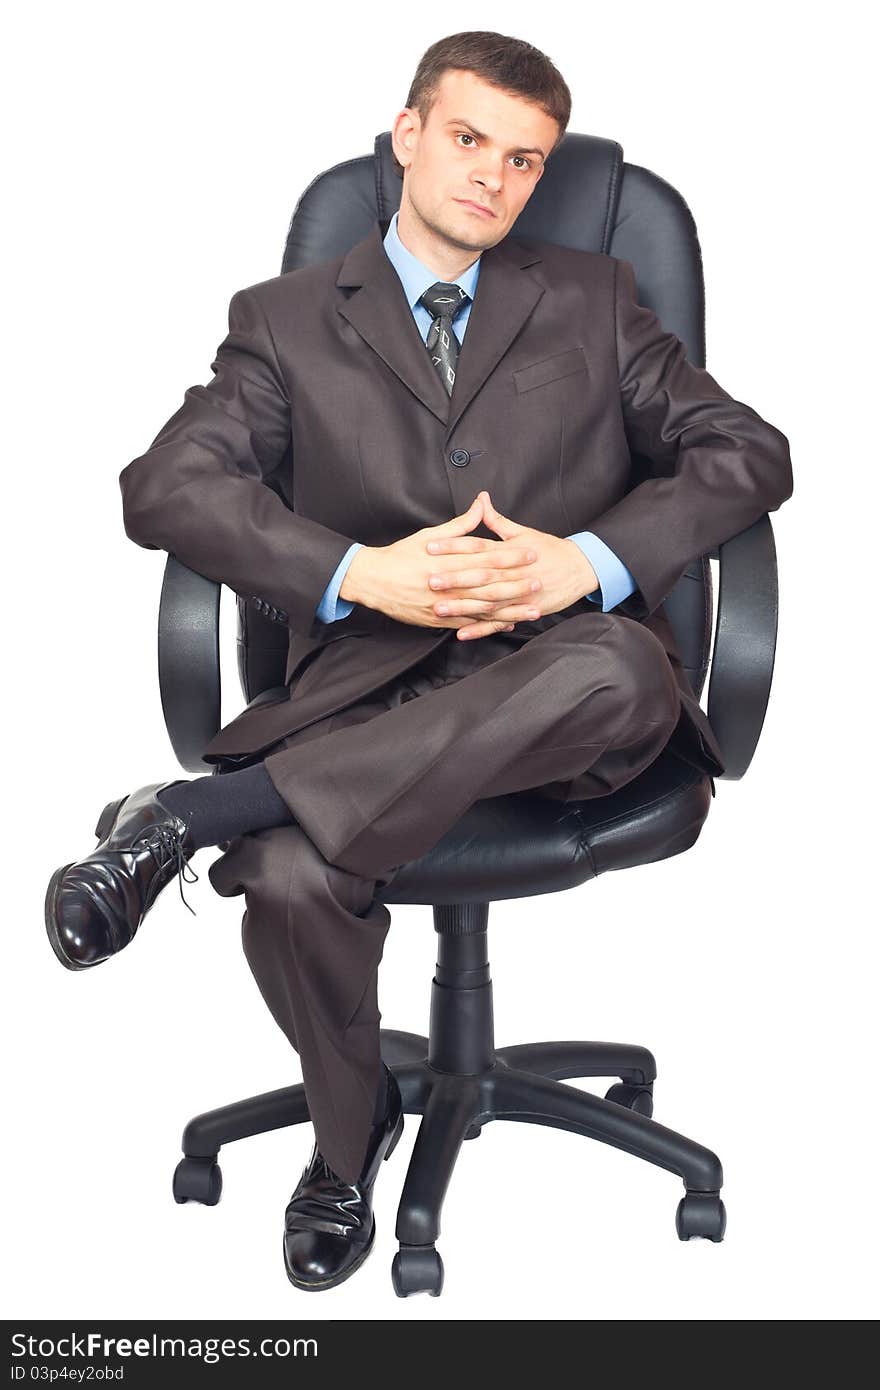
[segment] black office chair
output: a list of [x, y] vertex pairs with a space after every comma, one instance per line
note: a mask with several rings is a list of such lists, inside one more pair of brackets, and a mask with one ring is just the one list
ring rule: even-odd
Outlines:
[[[714, 1153], [651, 1120], [655, 1058], [642, 1046], [571, 1040], [495, 1046], [487, 934], [489, 902], [567, 890], [601, 873], [661, 860], [689, 849], [698, 837], [715, 791], [713, 779], [666, 749], [644, 772], [613, 794], [570, 804], [521, 792], [477, 802], [427, 855], [402, 867], [381, 894], [382, 902], [431, 905], [439, 941], [428, 1037], [382, 1028], [382, 1055], [398, 1078], [405, 1112], [422, 1116], [399, 1206], [392, 1277], [397, 1295], [441, 1291], [444, 1267], [436, 1249], [441, 1207], [462, 1140], [476, 1138], [491, 1119], [517, 1120], [563, 1128], [603, 1141], [680, 1175], [686, 1190], [675, 1217], [679, 1238], [723, 1239], [722, 1166]], [[685, 342], [691, 362], [704, 366], [704, 298], [700, 252], [693, 218], [677, 190], [645, 168], [626, 164], [616, 141], [568, 133], [512, 232], [627, 259], [636, 267], [640, 300]], [[715, 551], [721, 577], [707, 712], [723, 750], [727, 778], [741, 778], [757, 746], [771, 686], [777, 623], [776, 557], [770, 518], [766, 516]], [[220, 727], [219, 587], [168, 557], [160, 606], [159, 665], [163, 710], [172, 745], [184, 769], [204, 774], [203, 750]], [[394, 168], [390, 131], [376, 137], [374, 155], [343, 162], [313, 180], [297, 204], [288, 233], [281, 273], [342, 254], [400, 206], [401, 182]], [[222, 1188], [217, 1154], [224, 1143], [310, 1119], [303, 1086], [298, 1083], [194, 1117], [186, 1127], [173, 1185], [175, 1200], [216, 1204]], [[288, 629], [238, 596], [238, 667], [245, 698], [252, 705], [283, 695]], [[682, 576], [665, 603], [690, 682], [699, 697], [707, 673], [712, 613], [712, 578], [707, 554]], [[571, 1078], [620, 1078], [602, 1098], [561, 1081]]]

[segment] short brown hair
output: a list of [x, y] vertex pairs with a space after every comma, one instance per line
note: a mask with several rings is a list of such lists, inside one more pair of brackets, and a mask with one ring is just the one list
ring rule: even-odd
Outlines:
[[[435, 102], [442, 73], [452, 69], [469, 71], [488, 83], [540, 106], [559, 126], [559, 134], [548, 156], [553, 154], [563, 139], [571, 114], [571, 96], [568, 86], [555, 66], [545, 54], [527, 42], [490, 31], [464, 31], [440, 39], [427, 49], [420, 60], [405, 103], [406, 107], [417, 110], [423, 127]], [[403, 178], [404, 168], [394, 156], [395, 171]]]

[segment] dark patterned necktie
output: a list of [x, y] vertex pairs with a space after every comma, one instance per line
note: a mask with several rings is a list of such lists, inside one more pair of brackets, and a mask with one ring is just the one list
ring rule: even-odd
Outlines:
[[457, 284], [436, 281], [420, 298], [418, 302], [424, 305], [434, 317], [427, 336], [426, 347], [448, 394], [452, 394], [460, 345], [453, 330], [453, 320], [470, 300], [470, 296]]

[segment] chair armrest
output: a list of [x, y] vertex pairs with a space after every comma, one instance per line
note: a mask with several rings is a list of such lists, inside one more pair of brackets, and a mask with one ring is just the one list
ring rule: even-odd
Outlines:
[[169, 554], [165, 567], [159, 611], [158, 638], [159, 681], [163, 715], [172, 746], [180, 764], [188, 771], [199, 773], [213, 772], [214, 768], [202, 759], [201, 752], [219, 731], [221, 716], [221, 691], [219, 633], [220, 584], [195, 573]]
[[708, 718], [722, 750], [725, 766], [724, 778], [739, 779], [746, 772], [760, 737], [769, 697], [775, 657], [778, 616], [778, 592], [776, 550], [770, 517], [766, 514], [755, 523], [718, 547], [719, 592], [707, 706]]

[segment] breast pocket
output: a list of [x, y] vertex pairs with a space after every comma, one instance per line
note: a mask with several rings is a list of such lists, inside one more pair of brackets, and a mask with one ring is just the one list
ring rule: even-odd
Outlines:
[[579, 346], [553, 355], [540, 361], [514, 371], [513, 375], [517, 392], [522, 393], [576, 373], [587, 373], [587, 361], [583, 348]]

